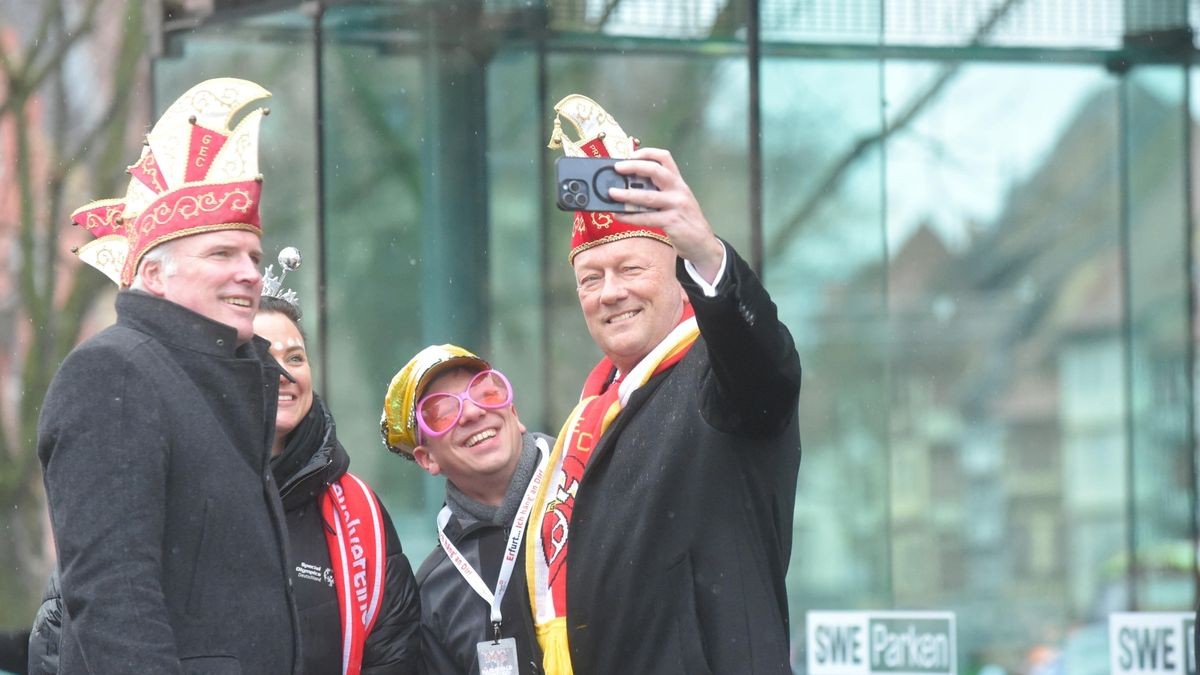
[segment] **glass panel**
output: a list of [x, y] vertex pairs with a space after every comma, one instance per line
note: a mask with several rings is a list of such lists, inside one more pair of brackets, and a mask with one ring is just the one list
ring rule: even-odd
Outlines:
[[1123, 90], [1128, 117], [1126, 145], [1128, 149], [1129, 213], [1128, 248], [1132, 409], [1133, 528], [1135, 599], [1138, 610], [1184, 610], [1192, 608], [1194, 550], [1191, 487], [1193, 481], [1194, 459], [1188, 416], [1192, 393], [1187, 375], [1190, 341], [1188, 316], [1189, 304], [1185, 169], [1186, 72], [1178, 66], [1142, 67], [1130, 72]]
[[[547, 413], [554, 396], [547, 386], [549, 367], [545, 354], [547, 326], [543, 306], [543, 267], [563, 268], [565, 256], [560, 248], [547, 251], [542, 225], [542, 210], [550, 184], [542, 180], [547, 158], [546, 138], [541, 138], [550, 123], [549, 113], [541, 108], [537, 90], [538, 56], [536, 51], [516, 48], [498, 53], [488, 67], [488, 182], [490, 222], [487, 256], [499, 262], [491, 266], [488, 295], [491, 310], [490, 337], [491, 351], [486, 357], [511, 380], [521, 420], [529, 429], [556, 435], [562, 418]], [[551, 207], [551, 217], [565, 216]]]
[[1049, 654], [1065, 654], [1072, 673], [1106, 669], [1106, 653], [1075, 648], [1082, 641], [1104, 640], [1111, 579], [1106, 576], [1111, 560], [1122, 550], [1124, 529], [1123, 363], [1122, 359], [1116, 90], [1109, 78], [1092, 68], [990, 65], [940, 66], [918, 63], [888, 63], [887, 97], [895, 130], [888, 144], [888, 300], [892, 354], [890, 399], [892, 580], [896, 607], [946, 609], [957, 612], [960, 668], [973, 670], [991, 662], [1013, 672], [1034, 668]]
[[550, 3], [550, 24], [553, 29], [568, 32], [597, 32], [611, 35], [638, 36], [656, 38], [690, 38], [701, 39], [728, 34], [740, 26], [745, 10], [745, 0], [732, 0], [723, 4], [704, 0], [623, 0], [619, 2], [597, 2], [590, 0], [566, 0]]
[[432, 479], [413, 463], [387, 452], [380, 442], [379, 425], [383, 396], [391, 377], [416, 351], [434, 339], [422, 330], [428, 308], [422, 291], [425, 275], [432, 273], [425, 257], [425, 212], [421, 165], [428, 120], [425, 111], [426, 84], [421, 57], [402, 47], [406, 33], [380, 34], [377, 29], [390, 25], [394, 15], [351, 7], [329, 10], [324, 17], [323, 107], [325, 138], [325, 244], [328, 257], [327, 302], [329, 375], [325, 387], [338, 424], [338, 436], [352, 457], [352, 471], [365, 478], [386, 505], [407, 551], [427, 551], [433, 544], [432, 513], [442, 503], [443, 483]]
[[761, 0], [763, 39], [775, 41], [877, 44], [882, 29], [884, 43], [891, 45], [924, 45], [957, 46], [981, 45], [1114, 48], [1120, 46], [1126, 27], [1132, 23], [1148, 28], [1177, 27], [1184, 25], [1183, 0], [1034, 0], [999, 2], [991, 0], [812, 0], [805, 2], [790, 0]]
[[882, 168], [879, 107], [881, 70], [876, 60], [800, 60], [772, 58], [761, 66], [765, 282], [795, 340], [805, 372], [800, 408], [803, 457], [798, 480], [791, 562], [788, 581], [795, 668], [804, 665], [805, 610], [889, 606], [886, 363], [888, 355], [885, 304]]

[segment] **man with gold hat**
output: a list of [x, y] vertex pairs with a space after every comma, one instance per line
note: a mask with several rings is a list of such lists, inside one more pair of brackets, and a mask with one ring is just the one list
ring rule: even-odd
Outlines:
[[554, 110], [580, 133], [579, 143], [566, 138], [557, 120], [552, 146], [563, 145], [569, 155], [628, 158], [614, 167], [621, 174], [648, 177], [658, 190], [612, 189], [612, 199], [652, 211], [637, 213], [576, 213], [570, 257], [587, 328], [605, 356], [585, 381], [582, 398], [561, 430], [528, 541], [528, 581], [546, 673], [750, 674], [790, 672], [788, 614], [785, 579], [790, 554], [793, 503], [800, 456], [797, 409], [801, 370], [793, 340], [758, 278], [731, 246], [716, 237], [669, 151], [636, 146], [605, 110], [586, 97], [574, 95], [561, 100]]
[[545, 463], [554, 439], [525, 429], [517, 416], [510, 383], [505, 376], [476, 355], [456, 345], [430, 345], [414, 356], [393, 378], [386, 393], [381, 428], [385, 445], [392, 451], [414, 461], [432, 475], [446, 476], [446, 501], [437, 519], [439, 547], [429, 554], [417, 573], [422, 608], [421, 631], [425, 672], [443, 675], [503, 672], [517, 674], [539, 673], [540, 656], [525, 589], [522, 543], [537, 492], [545, 476]]
[[252, 333], [262, 283], [257, 155], [258, 127], [265, 110], [253, 110], [231, 130], [232, 117], [269, 93], [252, 82], [227, 78], [201, 82], [172, 104], [150, 132], [124, 198], [93, 203], [78, 210], [72, 218], [99, 238], [78, 249], [79, 256], [119, 283], [115, 324], [72, 350], [57, 373], [42, 405], [38, 446], [58, 556], [64, 608], [59, 673], [293, 673], [297, 668], [297, 622], [286, 562], [286, 529], [269, 462], [281, 370], [268, 353], [268, 343]]

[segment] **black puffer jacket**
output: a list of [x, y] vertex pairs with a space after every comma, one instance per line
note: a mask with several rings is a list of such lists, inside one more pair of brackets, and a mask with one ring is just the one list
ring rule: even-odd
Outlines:
[[[293, 585], [300, 618], [303, 672], [316, 674], [341, 672], [342, 639], [337, 596], [334, 586], [329, 551], [324, 532], [327, 525], [322, 521], [320, 495], [347, 472], [351, 459], [336, 437], [333, 419], [323, 402], [315, 394], [309, 418], [317, 418], [323, 428], [320, 442], [300, 469], [285, 478], [277, 474], [290, 538], [290, 559]], [[380, 504], [387, 554], [383, 599], [379, 617], [365, 643], [361, 672], [365, 675], [418, 673], [420, 658], [420, 601], [412, 569], [386, 509]]]
[[28, 662], [28, 674], [33, 675], [55, 675], [58, 671], [58, 643], [61, 631], [62, 617], [62, 603], [58, 572], [55, 568], [43, 592], [42, 603], [36, 614], [29, 639]]
[[[422, 641], [424, 672], [428, 675], [479, 675], [476, 644], [492, 637], [490, 626], [490, 606], [471, 588], [439, 544], [422, 563], [417, 575], [422, 601]], [[480, 576], [489, 589], [495, 588], [510, 531], [511, 517], [503, 525], [492, 522], [483, 522], [457, 511], [452, 500], [448, 500], [453, 515], [446, 526], [445, 534]], [[503, 619], [500, 636], [516, 640], [519, 675], [538, 675], [541, 671], [542, 654], [536, 638], [525, 580], [525, 547], [522, 543], [501, 608]], [[536, 461], [535, 442], [547, 455], [554, 444], [554, 438], [530, 431], [524, 435], [524, 442]], [[527, 477], [520, 485], [510, 487], [509, 496], [518, 500], [528, 484]], [[509, 511], [516, 511], [513, 503]]]

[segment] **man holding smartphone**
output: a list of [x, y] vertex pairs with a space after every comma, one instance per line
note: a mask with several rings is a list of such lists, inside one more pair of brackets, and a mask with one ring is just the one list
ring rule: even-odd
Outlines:
[[528, 581], [546, 673], [790, 673], [788, 613], [784, 580], [790, 555], [793, 502], [800, 455], [797, 409], [801, 370], [794, 343], [763, 286], [745, 261], [713, 232], [669, 151], [636, 145], [600, 106], [582, 96], [569, 96], [555, 107], [582, 135], [578, 145], [565, 138], [556, 119], [555, 139], [573, 156], [628, 157], [613, 166], [619, 174], [648, 177], [658, 190], [611, 188], [611, 199], [648, 210], [638, 213], [575, 212], [571, 256], [580, 304], [590, 333], [605, 356], [585, 381], [582, 399], [560, 431], [527, 542]]

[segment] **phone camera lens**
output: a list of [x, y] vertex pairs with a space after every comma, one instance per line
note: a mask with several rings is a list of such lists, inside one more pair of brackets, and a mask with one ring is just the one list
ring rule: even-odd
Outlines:
[[582, 209], [589, 203], [588, 186], [585, 181], [577, 179], [566, 179], [561, 182], [559, 193], [560, 194], [559, 203], [566, 208]]

